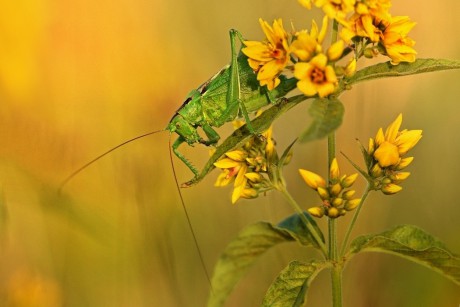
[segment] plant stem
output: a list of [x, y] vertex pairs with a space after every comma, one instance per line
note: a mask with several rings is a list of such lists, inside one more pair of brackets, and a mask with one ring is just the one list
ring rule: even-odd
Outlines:
[[[338, 247], [337, 236], [337, 219], [329, 218], [328, 223], [329, 250], [328, 259], [332, 262], [333, 266], [331, 270], [331, 281], [332, 291], [333, 307], [342, 307], [342, 271], [343, 267], [339, 261]], [[330, 168], [332, 161], [335, 157], [335, 151], [336, 153], [335, 144], [335, 134], [333, 131], [328, 137], [328, 176], [330, 176]], [[330, 177], [329, 180], [330, 183]]]
[[293, 198], [286, 189], [284, 185], [281, 185], [276, 188], [282, 193], [282, 194], [295, 211], [300, 217], [309, 231], [315, 239], [323, 254], [326, 258], [328, 257], [328, 253], [327, 248], [318, 232], [316, 230], [312, 225], [310, 221], [307, 218], [305, 214], [309, 214], [305, 212], [304, 212]]
[[371, 185], [368, 181], [365, 191], [357, 208], [352, 219], [351, 223], [350, 223], [345, 236], [342, 246], [340, 255], [343, 256], [347, 247], [350, 236], [355, 224], [358, 217], [365, 201], [371, 189]]

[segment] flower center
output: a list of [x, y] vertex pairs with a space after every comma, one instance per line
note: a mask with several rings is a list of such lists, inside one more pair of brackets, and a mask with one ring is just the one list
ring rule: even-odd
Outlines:
[[311, 75], [311, 81], [316, 84], [321, 84], [325, 82], [326, 80], [324, 71], [317, 67], [316, 67], [312, 70]]

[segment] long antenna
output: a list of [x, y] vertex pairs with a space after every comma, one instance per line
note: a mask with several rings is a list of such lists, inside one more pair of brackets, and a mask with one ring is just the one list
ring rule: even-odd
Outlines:
[[186, 207], [185, 204], [181, 191], [177, 177], [176, 172], [174, 165], [171, 147], [171, 133], [169, 136], [169, 153], [173, 174], [176, 185], [177, 190], [179, 195], [183, 210], [185, 214], [189, 228], [193, 237], [194, 243], [201, 262], [202, 268], [203, 268], [209, 285], [212, 293], [214, 292], [210, 276], [206, 268], [205, 262], [196, 236]]
[[58, 190], [59, 192], [60, 193], [64, 187], [69, 181], [86, 168], [94, 163], [108, 154], [121, 147], [136, 140], [140, 139], [153, 134], [166, 131], [166, 130], [162, 129], [164, 130], [158, 130], [150, 132], [144, 134], [130, 139], [112, 148], [88, 162], [76, 170], [72, 173], [64, 180], [62, 182]]

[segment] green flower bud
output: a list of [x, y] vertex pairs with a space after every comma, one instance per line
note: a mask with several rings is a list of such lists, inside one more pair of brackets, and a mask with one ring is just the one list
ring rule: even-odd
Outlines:
[[381, 167], [380, 167], [378, 163], [376, 163], [372, 168], [370, 172], [370, 174], [373, 178], [377, 178], [382, 176], [383, 175], [383, 171]]

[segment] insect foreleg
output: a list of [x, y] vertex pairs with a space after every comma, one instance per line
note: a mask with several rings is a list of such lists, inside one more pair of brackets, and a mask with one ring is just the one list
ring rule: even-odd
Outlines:
[[191, 162], [184, 157], [178, 150], [178, 148], [181, 144], [185, 142], [185, 139], [181, 136], [176, 139], [177, 140], [173, 143], [172, 148], [173, 152], [194, 174], [196, 177], [199, 173], [198, 170], [193, 166]]
[[219, 134], [208, 124], [206, 123], [202, 125], [202, 128], [208, 138], [208, 140], [205, 140], [199, 142], [207, 146], [215, 144], [219, 141], [220, 137]]

